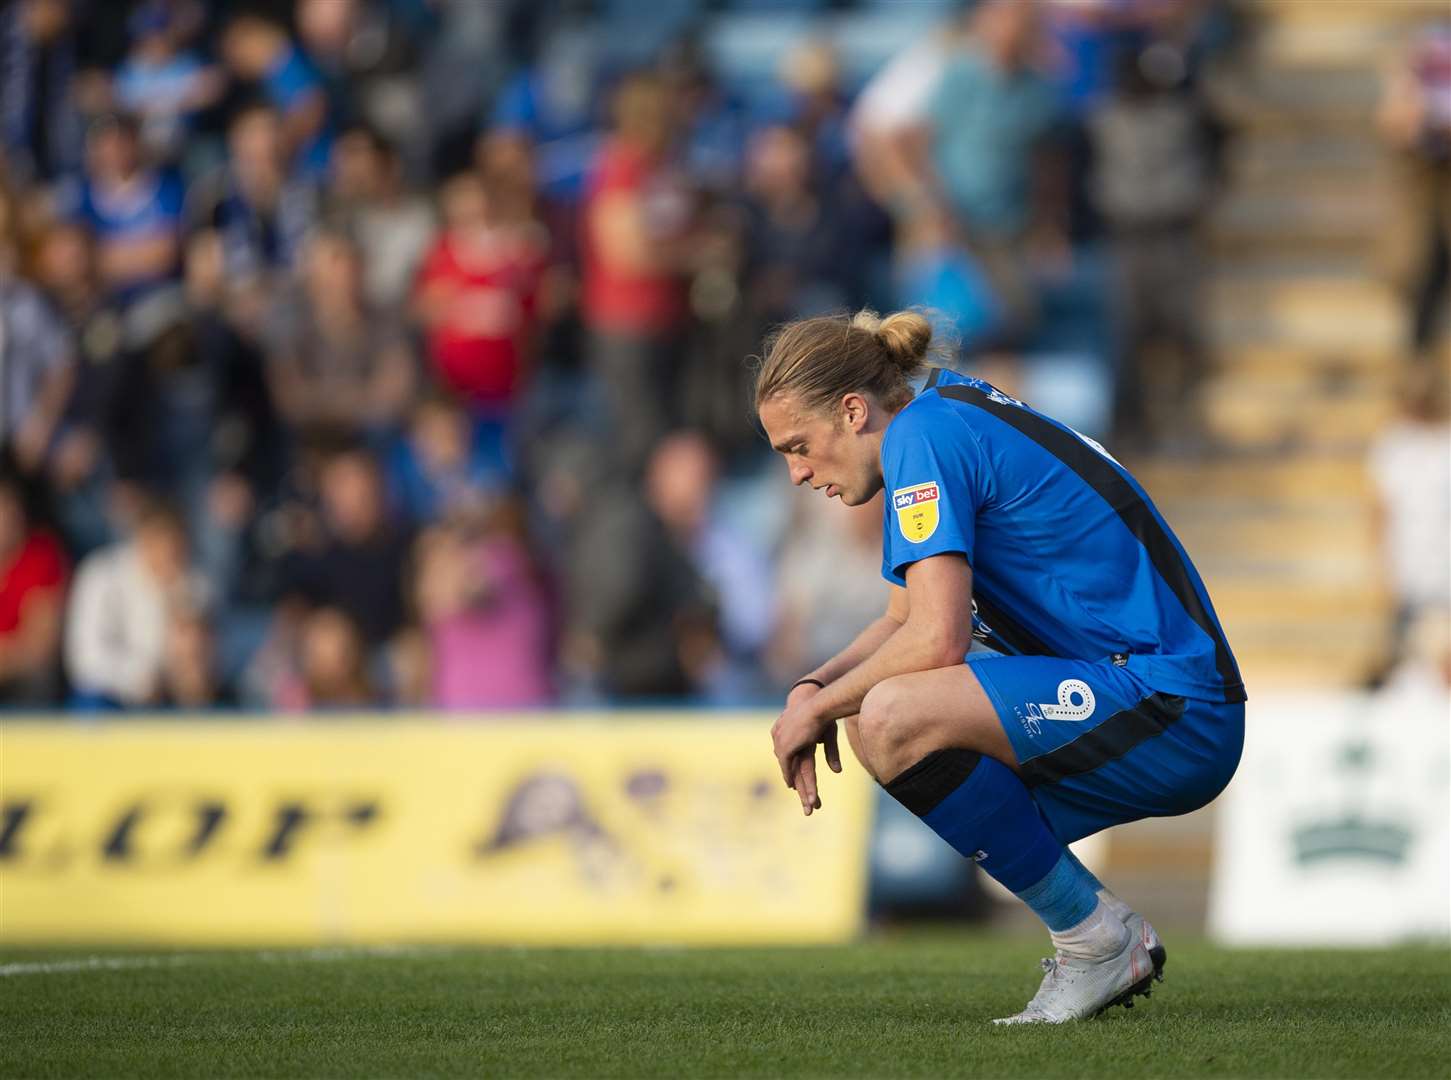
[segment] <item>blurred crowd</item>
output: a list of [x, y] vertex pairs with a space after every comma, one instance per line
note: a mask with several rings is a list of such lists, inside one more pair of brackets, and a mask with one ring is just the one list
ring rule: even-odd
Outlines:
[[747, 359], [772, 323], [829, 310], [924, 305], [961, 349], [962, 362], [1085, 431], [1149, 449], [1200, 439], [1195, 387], [1205, 374], [1198, 227], [1216, 191], [1224, 132], [1204, 91], [1206, 66], [1234, 41], [1232, 11], [1209, 0], [978, 0], [974, 3], [793, 0], [493, 0], [12, 0], [0, 9], [0, 705], [90, 708], [235, 707], [289, 711], [390, 705], [481, 709], [646, 701], [759, 702], [838, 649], [879, 609], [880, 505], [849, 509], [790, 490], [753, 423]]

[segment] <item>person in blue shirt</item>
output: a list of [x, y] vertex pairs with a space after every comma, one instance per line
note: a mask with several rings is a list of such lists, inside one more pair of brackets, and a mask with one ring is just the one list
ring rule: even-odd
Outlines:
[[222, 34], [221, 51], [227, 66], [237, 78], [254, 84], [279, 113], [294, 168], [310, 177], [319, 178], [326, 172], [334, 134], [324, 80], [283, 26], [262, 15], [244, 12], [233, 16]]
[[154, 289], [174, 281], [179, 274], [184, 186], [175, 170], [151, 168], [144, 162], [140, 147], [138, 120], [126, 114], [111, 114], [94, 121], [87, 136], [87, 171], [85, 176], [62, 186], [57, 199], [62, 217], [85, 226], [95, 238], [99, 273], [110, 295], [128, 305]]
[[148, 0], [132, 12], [126, 23], [131, 45], [113, 80], [113, 94], [119, 107], [140, 118], [143, 144], [159, 160], [176, 161], [187, 151], [186, 143], [198, 114], [216, 104], [225, 90], [225, 77], [219, 69], [204, 62], [197, 53], [182, 46], [186, 28], [181, 13], [163, 0]]
[[[1162, 971], [1165, 952], [1152, 926], [1077, 862], [1065, 845], [1114, 825], [1147, 817], [1188, 813], [1212, 800], [1232, 778], [1242, 749], [1245, 687], [1203, 583], [1183, 548], [1138, 482], [1098, 444], [983, 382], [925, 365], [933, 332], [924, 316], [904, 311], [882, 320], [864, 311], [853, 317], [825, 316], [789, 324], [768, 340], [756, 380], [756, 410], [774, 449], [785, 457], [792, 481], [858, 506], [885, 488], [882, 575], [891, 583], [888, 609], [844, 650], [794, 685], [771, 734], [783, 778], [797, 792], [806, 815], [819, 808], [814, 747], [823, 743], [828, 767], [840, 772], [836, 722], [843, 721], [855, 755], [887, 791], [959, 851], [1025, 901], [1048, 926], [1057, 952], [1026, 1010], [999, 1023], [1059, 1022], [1091, 1016], [1148, 991]], [[914, 395], [911, 379], [926, 372], [926, 386]]]

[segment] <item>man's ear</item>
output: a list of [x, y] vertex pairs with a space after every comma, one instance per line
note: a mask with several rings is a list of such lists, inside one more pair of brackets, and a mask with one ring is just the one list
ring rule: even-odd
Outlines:
[[864, 429], [870, 417], [871, 406], [867, 398], [860, 393], [852, 392], [843, 396], [841, 403], [842, 416], [847, 428], [858, 434]]

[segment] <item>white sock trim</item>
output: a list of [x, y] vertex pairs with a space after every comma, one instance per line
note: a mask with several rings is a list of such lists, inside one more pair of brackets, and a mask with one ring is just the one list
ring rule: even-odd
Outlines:
[[1052, 932], [1050, 936], [1057, 950], [1067, 956], [1079, 959], [1096, 960], [1116, 955], [1121, 952], [1129, 940], [1130, 934], [1123, 921], [1101, 898], [1091, 914], [1078, 924], [1063, 931]]

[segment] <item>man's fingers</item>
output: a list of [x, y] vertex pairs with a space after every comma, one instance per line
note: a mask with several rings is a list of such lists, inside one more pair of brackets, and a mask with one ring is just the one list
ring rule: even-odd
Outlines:
[[832, 722], [826, 731], [824, 740], [825, 750], [825, 758], [829, 768], [836, 773], [842, 773], [842, 768], [838, 742], [838, 726], [836, 722]]
[[809, 752], [805, 753], [800, 757], [797, 769], [797, 781], [796, 790], [801, 800], [804, 814], [808, 816], [821, 805], [817, 791], [816, 773], [814, 751], [813, 747]]
[[777, 758], [783, 781], [788, 788], [794, 787], [794, 767], [793, 756], [783, 756], [780, 749], [779, 734], [780, 723], [779, 718], [773, 726], [771, 732], [773, 747], [773, 752]]

